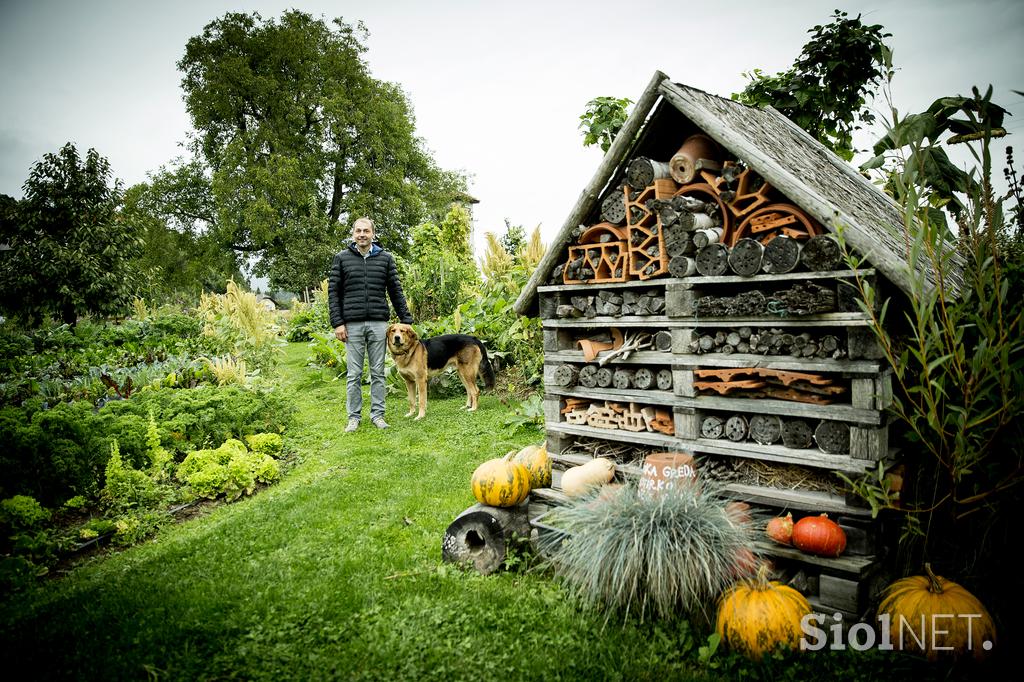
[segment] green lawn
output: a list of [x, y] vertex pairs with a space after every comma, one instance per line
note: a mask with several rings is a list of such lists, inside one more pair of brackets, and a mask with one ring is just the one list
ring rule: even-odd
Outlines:
[[[4, 599], [0, 614], [0, 635], [7, 673], [19, 669], [18, 679], [439, 679], [448, 680], [585, 679], [719, 679], [739, 676], [736, 659], [715, 657], [728, 673], [700, 665], [695, 651], [707, 635], [682, 625], [623, 625], [574, 608], [547, 572], [505, 572], [486, 577], [457, 570], [440, 562], [440, 542], [446, 526], [473, 501], [468, 480], [477, 463], [529, 442], [529, 436], [511, 437], [502, 425], [508, 409], [486, 392], [476, 415], [460, 411], [464, 397], [430, 401], [427, 419], [415, 423], [404, 418], [404, 396], [388, 399], [389, 431], [377, 431], [366, 423], [357, 434], [344, 434], [344, 386], [304, 367], [306, 345], [290, 344], [281, 371], [283, 385], [295, 394], [299, 420], [287, 438], [302, 460], [280, 483], [238, 503], [218, 506], [208, 515], [166, 529], [152, 542], [88, 562], [68, 576]], [[746, 670], [743, 677], [808, 679], [793, 667], [777, 665], [775, 671]]]

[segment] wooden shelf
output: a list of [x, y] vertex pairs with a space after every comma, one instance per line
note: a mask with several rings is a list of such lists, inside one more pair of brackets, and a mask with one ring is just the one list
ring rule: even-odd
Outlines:
[[679, 279], [675, 281], [698, 284], [766, 283], [821, 279], [853, 279], [857, 277], [873, 277], [876, 273], [875, 269], [871, 268], [858, 271], [850, 270], [781, 273], [777, 274], [762, 274], [751, 276], [728, 275], [716, 276], [695, 276]]
[[694, 369], [708, 367], [731, 368], [761, 368], [791, 371], [820, 371], [837, 372], [846, 375], [858, 374], [869, 375], [881, 374], [883, 366], [879, 361], [857, 360], [843, 360], [808, 358], [796, 358], [788, 355], [732, 354], [708, 353], [706, 354], [679, 354], [671, 356], [673, 365], [683, 368]]
[[726, 439], [701, 439], [694, 440], [678, 439], [679, 448], [694, 454], [708, 454], [726, 456], [734, 458], [752, 459], [817, 468], [841, 471], [847, 473], [862, 474], [877, 467], [877, 462], [863, 459], [856, 459], [846, 455], [827, 454], [815, 448], [795, 449], [779, 445], [761, 445], [751, 441], [733, 442]]
[[755, 541], [755, 551], [762, 556], [776, 557], [812, 565], [834, 572], [857, 577], [864, 576], [874, 568], [878, 561], [877, 557], [870, 555], [842, 555], [835, 558], [823, 557], [807, 553], [792, 547], [788, 547], [769, 541]]
[[572, 425], [562, 422], [555, 424], [548, 423], [545, 428], [548, 432], [609, 440], [672, 449], [677, 449], [680, 441], [677, 437], [654, 432], [633, 432], [615, 429], [603, 429], [580, 425]]
[[591, 289], [595, 290], [618, 289], [629, 289], [639, 287], [663, 286], [669, 283], [678, 283], [690, 281], [690, 279], [676, 278], [656, 278], [645, 280], [632, 280], [625, 282], [599, 283], [549, 285], [537, 286], [537, 293], [570, 292], [579, 292]]
[[859, 276], [864, 278], [873, 276], [877, 273], [873, 267], [861, 270], [811, 271], [774, 274], [760, 274], [752, 276], [729, 275], [715, 276], [702, 276], [696, 275], [683, 278], [673, 278], [667, 277], [644, 280], [632, 280], [623, 282], [547, 285], [537, 286], [537, 293], [577, 292], [589, 289], [627, 289], [641, 287], [664, 286], [670, 284], [729, 284], [734, 283], [749, 284], [822, 279], [853, 279]]
[[595, 400], [604, 400], [621, 403], [630, 402], [652, 405], [667, 406], [683, 405], [682, 400], [691, 400], [674, 395], [672, 391], [631, 389], [621, 390], [612, 387], [590, 389], [579, 386], [564, 388], [556, 386], [545, 386], [545, 394], [585, 398]]
[[731, 483], [724, 486], [725, 490], [739, 499], [756, 504], [786, 509], [794, 509], [813, 512], [839, 514], [871, 518], [871, 509], [848, 505], [844, 497], [822, 492], [774, 488], [744, 484]]
[[[554, 462], [574, 466], [585, 464], [595, 458], [586, 455], [566, 454], [549, 454], [549, 458]], [[617, 472], [629, 477], [638, 477], [642, 475], [642, 468], [633, 464], [616, 463], [615, 467]]]
[[[674, 356], [670, 352], [654, 351], [635, 351], [625, 359], [617, 357], [605, 365], [612, 367], [626, 364], [647, 365], [672, 365], [679, 356]], [[582, 351], [556, 351], [545, 353], [545, 364], [554, 365], [570, 362], [579, 363], [588, 363]], [[588, 362], [595, 363], [603, 357], [599, 354], [594, 360]]]
[[784, 417], [795, 417], [811, 419], [825, 419], [878, 426], [882, 424], [885, 413], [879, 410], [871, 410], [840, 404], [819, 405], [801, 402], [764, 398], [733, 398], [714, 395], [707, 395], [693, 398], [679, 397], [675, 405], [699, 409], [776, 415]]
[[543, 328], [589, 328], [628, 327], [656, 327], [660, 330], [665, 328], [691, 326], [690, 323], [680, 325], [679, 321], [674, 321], [664, 315], [653, 315], [649, 316], [629, 316], [613, 317], [607, 316], [548, 319], [542, 320]]
[[[781, 317], [701, 317], [693, 316], [670, 318], [673, 323], [686, 322], [686, 328], [703, 327], [757, 326], [770, 328], [791, 326], [814, 327], [831, 327], [868, 326], [872, 323], [870, 317], [863, 313], [855, 312], [835, 312], [801, 316]], [[678, 323], [670, 326], [680, 326]]]

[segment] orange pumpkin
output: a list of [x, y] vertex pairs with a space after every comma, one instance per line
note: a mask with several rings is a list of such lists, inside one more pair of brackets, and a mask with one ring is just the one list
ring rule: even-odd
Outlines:
[[530, 489], [549, 487], [552, 481], [552, 470], [551, 463], [545, 445], [528, 445], [521, 449], [511, 460], [525, 465], [530, 474]]
[[767, 579], [767, 566], [762, 565], [754, 579], [736, 584], [725, 593], [720, 601], [716, 621], [716, 631], [729, 646], [755, 659], [759, 659], [779, 646], [796, 650], [804, 633], [801, 627], [801, 619], [812, 611], [805, 597], [793, 588]]
[[780, 544], [787, 545], [792, 545], [792, 538], [794, 526], [793, 518], [791, 513], [787, 513], [786, 517], [776, 517], [769, 520], [766, 526], [766, 533], [770, 539]]
[[846, 536], [843, 530], [824, 513], [819, 516], [802, 518], [794, 524], [792, 532], [792, 544], [799, 549], [806, 552], [827, 557], [838, 557], [846, 548]]
[[890, 621], [889, 626], [892, 637], [902, 643], [896, 646], [901, 650], [923, 652], [929, 660], [935, 660], [942, 654], [957, 656], [970, 655], [977, 659], [984, 659], [996, 643], [996, 631], [994, 623], [987, 610], [975, 596], [958, 584], [935, 574], [930, 565], [925, 563], [926, 576], [911, 576], [897, 581], [887, 588], [878, 610], [879, 615], [888, 614]]

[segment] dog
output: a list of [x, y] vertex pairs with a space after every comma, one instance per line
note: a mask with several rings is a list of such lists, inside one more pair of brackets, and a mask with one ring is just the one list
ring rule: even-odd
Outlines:
[[477, 409], [480, 390], [476, 384], [478, 375], [482, 372], [486, 389], [494, 386], [494, 373], [485, 348], [479, 338], [462, 334], [448, 334], [421, 340], [413, 328], [406, 324], [392, 324], [387, 329], [387, 346], [396, 363], [399, 373], [406, 382], [409, 411], [405, 416], [410, 417], [416, 414], [418, 397], [418, 413], [414, 420], [421, 420], [425, 415], [426, 407], [427, 379], [441, 372], [449, 366], [454, 366], [467, 392], [467, 402], [464, 408], [471, 412]]

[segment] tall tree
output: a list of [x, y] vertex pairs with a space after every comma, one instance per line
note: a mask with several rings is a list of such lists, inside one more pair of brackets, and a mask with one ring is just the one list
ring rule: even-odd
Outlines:
[[10, 248], [0, 256], [0, 307], [11, 314], [37, 323], [44, 314], [53, 314], [71, 325], [83, 313], [110, 314], [122, 309], [136, 292], [140, 279], [132, 263], [141, 253], [142, 241], [139, 226], [118, 212], [122, 196], [119, 183], [111, 183], [111, 170], [108, 161], [91, 148], [82, 160], [74, 144], [68, 143], [55, 154], [47, 154], [34, 165], [24, 186], [25, 198], [15, 205], [8, 204], [0, 242], [6, 242]]
[[125, 193], [123, 215], [140, 227], [144, 245], [135, 267], [145, 278], [140, 294], [151, 300], [160, 301], [174, 300], [197, 303], [201, 292], [224, 292], [228, 280], [245, 281], [239, 266], [237, 253], [218, 244], [209, 232], [198, 227], [189, 230], [189, 213], [196, 208], [185, 205], [165, 206], [162, 201], [160, 185], [169, 179], [162, 171], [150, 176], [150, 183], [141, 183], [130, 188]]
[[850, 20], [847, 13], [836, 10], [829, 24], [815, 26], [809, 30], [813, 37], [803, 48], [798, 58], [789, 70], [770, 76], [757, 69], [747, 75], [752, 82], [741, 92], [733, 94], [733, 98], [747, 104], [772, 106], [846, 160], [851, 160], [854, 153], [852, 135], [861, 123], [870, 124], [875, 116], [866, 106], [866, 98], [872, 96], [890, 69], [891, 52], [883, 41], [892, 34], [884, 33], [882, 25], [865, 25], [858, 16]]
[[262, 19], [259, 14], [230, 13], [208, 24], [200, 35], [189, 40], [180, 63], [186, 104], [197, 132], [196, 148], [210, 168], [210, 187], [217, 218], [211, 228], [225, 245], [256, 256], [256, 273], [269, 275], [273, 286], [296, 289], [318, 283], [353, 220], [364, 214], [374, 218], [379, 239], [399, 254], [406, 252], [410, 228], [428, 218], [440, 218], [457, 191], [464, 190], [464, 178], [439, 168], [416, 135], [411, 105], [400, 87], [371, 78], [364, 60], [366, 29], [337, 19], [330, 24], [295, 10], [284, 13], [278, 21]]

